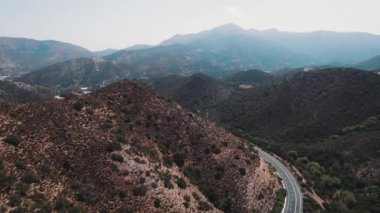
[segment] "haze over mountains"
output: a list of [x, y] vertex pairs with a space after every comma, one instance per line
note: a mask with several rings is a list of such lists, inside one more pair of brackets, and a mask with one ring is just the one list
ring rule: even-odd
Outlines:
[[236, 25], [228, 24], [213, 29], [193, 34], [174, 36], [156, 46], [142, 45], [136, 45], [119, 51], [110, 49], [104, 51], [92, 52], [74, 45], [52, 41], [38, 41], [27, 39], [1, 38], [2, 51], [0, 55], [1, 65], [0, 75], [15, 76], [56, 63], [79, 57], [103, 57], [103, 59], [112, 61], [118, 65], [134, 78], [141, 78], [162, 76], [171, 74], [188, 75], [199, 72], [203, 72], [217, 78], [229, 75], [232, 72], [240, 70], [257, 69], [270, 71], [285, 68], [326, 65], [337, 66], [352, 66], [380, 54], [380, 36], [366, 33], [344, 33], [321, 31], [306, 33], [295, 33], [272, 30], [259, 31], [255, 30], [246, 30]]

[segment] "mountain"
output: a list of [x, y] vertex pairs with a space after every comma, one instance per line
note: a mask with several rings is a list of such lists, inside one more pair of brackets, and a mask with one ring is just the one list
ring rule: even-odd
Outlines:
[[229, 37], [245, 35], [245, 36], [249, 36], [250, 34], [248, 31], [234, 24], [230, 23], [231, 24], [227, 24], [216, 27], [210, 30], [203, 31], [198, 33], [183, 35], [178, 34], [164, 41], [159, 44], [161, 46], [167, 46], [177, 44], [189, 44], [204, 39], [208, 39], [209, 37], [218, 38]]
[[373, 70], [379, 70], [380, 68], [380, 55], [374, 57], [357, 64], [358, 65], [355, 65], [356, 68], [366, 70], [372, 71]]
[[133, 73], [136, 78], [158, 77], [172, 74], [181, 75], [189, 75], [200, 72], [216, 78], [225, 77], [238, 70], [260, 69], [265, 71], [278, 69], [328, 65], [333, 66], [351, 66], [372, 56], [380, 54], [380, 36], [366, 33], [346, 33], [323, 31], [304, 33], [295, 33], [272, 30], [247, 30], [233, 24], [228, 24], [197, 33], [184, 35], [176, 35], [162, 42], [158, 45], [150, 48], [122, 50], [104, 58], [114, 61]]
[[23, 75], [16, 80], [35, 85], [39, 85], [60, 90], [61, 91], [77, 89], [81, 87], [88, 87], [91, 89], [95, 89], [125, 78], [128, 77], [128, 73], [117, 65], [112, 62], [97, 58], [78, 58], [52, 65]]
[[122, 81], [80, 98], [20, 105], [12, 104], [1, 104], [0, 111], [0, 142], [1, 165], [0, 170], [0, 200], [2, 212], [13, 210], [29, 212], [39, 211], [48, 212], [136, 212], [148, 211], [157, 212], [187, 212], [207, 211], [246, 212], [251, 211], [270, 212], [273, 205], [276, 190], [280, 188], [280, 183], [272, 168], [261, 159], [251, 144], [235, 136], [213, 123], [137, 84], [129, 81]]
[[[303, 142], [317, 140], [335, 133], [345, 126], [353, 125], [369, 117], [380, 113], [380, 76], [373, 73], [368, 73], [352, 69], [340, 68], [332, 68], [334, 69], [317, 70], [297, 73], [289, 79], [285, 80], [278, 85], [261, 87], [256, 90], [250, 90], [242, 91], [238, 94], [231, 95], [229, 100], [223, 104], [220, 110], [221, 118], [232, 121], [231, 125], [236, 126], [245, 125], [248, 131], [252, 131], [256, 135], [269, 135], [276, 136], [280, 139], [286, 139]], [[236, 103], [246, 103], [237, 107]]]
[[259, 37], [275, 43], [281, 45], [289, 50], [304, 54], [312, 58], [315, 63], [313, 65], [351, 66], [380, 53], [380, 35], [376, 35], [367, 33], [349, 33], [325, 31], [321, 31], [302, 33], [285, 32], [276, 30], [266, 30], [262, 31], [254, 30], [250, 30], [253, 36]]
[[38, 86], [34, 86], [28, 85], [24, 83], [19, 82], [1, 81], [0, 79], [0, 102], [20, 102], [18, 103], [30, 102], [48, 100], [53, 98], [53, 93], [49, 89]]
[[224, 81], [226, 82], [238, 84], [255, 84], [253, 85], [260, 84], [270, 83], [274, 80], [274, 76], [269, 73], [264, 72], [260, 70], [249, 70], [245, 71], [241, 71], [234, 74], [225, 78]]
[[[297, 167], [306, 179], [304, 183], [306, 187], [312, 188], [326, 201], [325, 206], [328, 212], [376, 212], [380, 207], [377, 201], [380, 192], [373, 190], [379, 187], [378, 179], [380, 178], [379, 167], [380, 116], [380, 75], [349, 68], [328, 68], [326, 69], [300, 69], [292, 74], [268, 84], [258, 85], [249, 89], [241, 89], [237, 87], [231, 87], [227, 97], [211, 106], [205, 101], [193, 106], [188, 104], [202, 95], [203, 89], [198, 90], [197, 84], [190, 85], [187, 89], [191, 93], [185, 96], [177, 95], [178, 88], [173, 86], [181, 80], [168, 81], [170, 86], [161, 85], [160, 88], [174, 91], [165, 93], [178, 102], [202, 113], [224, 125], [233, 132], [255, 143], [264, 148], [271, 150]], [[305, 212], [313, 212], [318, 211], [314, 204], [307, 198], [304, 206]]]
[[104, 50], [98, 51], [94, 51], [93, 54], [98, 57], [101, 57], [112, 54], [120, 50], [114, 49], [106, 49]]
[[[195, 110], [199, 111], [203, 111], [210, 108], [211, 109], [216, 108], [214, 107], [230, 96], [232, 89], [231, 87], [208, 76], [203, 74], [195, 74], [189, 77], [184, 77], [172, 75], [166, 77], [160, 78], [155, 79], [148, 83], [152, 88], [160, 92], [160, 94], [170, 97], [179, 102], [183, 105]], [[208, 113], [212, 113], [211, 111]]]
[[18, 76], [23, 73], [25, 73], [56, 63], [79, 57], [86, 57], [93, 56], [91, 52], [81, 47], [66, 43], [51, 40], [41, 41], [23, 38], [16, 38], [0, 37], [0, 76]]
[[236, 70], [240, 70], [256, 68], [265, 70], [286, 67], [296, 67], [313, 62], [309, 57], [286, 49], [281, 46], [268, 41], [264, 39], [252, 36], [246, 33], [239, 34], [234, 31], [227, 33], [231, 29], [216, 28], [206, 33], [202, 33], [193, 36], [201, 39], [189, 39], [185, 37], [183, 42], [176, 43], [177, 39], [166, 41], [155, 47], [141, 50], [123, 50], [103, 58], [114, 61], [122, 66], [127, 70], [136, 73], [136, 77], [152, 77], [163, 76], [171, 74], [184, 75], [189, 75], [200, 72], [210, 75], [217, 78], [229, 75]]
[[136, 44], [138, 45], [134, 45], [129, 47], [123, 50], [138, 50], [147, 49], [153, 47], [152, 45], [140, 44]]

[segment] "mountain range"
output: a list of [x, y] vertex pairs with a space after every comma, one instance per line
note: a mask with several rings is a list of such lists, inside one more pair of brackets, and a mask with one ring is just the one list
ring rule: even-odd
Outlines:
[[134, 78], [149, 78], [173, 74], [180, 75], [189, 75], [200, 72], [216, 78], [226, 77], [232, 73], [241, 70], [257, 69], [271, 71], [288, 68], [328, 65], [335, 66], [353, 66], [370, 58], [380, 54], [380, 36], [366, 33], [346, 33], [323, 31], [304, 33], [294, 33], [275, 30], [247, 30], [232, 24], [228, 24], [194, 34], [182, 35], [176, 35], [155, 46], [145, 45], [135, 45], [122, 50], [109, 49], [104, 51], [92, 52], [74, 45], [55, 41], [38, 41], [29, 39], [13, 38], [0, 38], [0, 75], [7, 76], [15, 76], [74, 58], [85, 57], [103, 57], [103, 59], [112, 61], [127, 72]]

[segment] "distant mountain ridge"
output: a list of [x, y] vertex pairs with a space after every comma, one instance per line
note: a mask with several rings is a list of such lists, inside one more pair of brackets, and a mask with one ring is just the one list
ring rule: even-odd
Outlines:
[[83, 87], [88, 87], [92, 89], [96, 89], [117, 81], [128, 77], [128, 73], [117, 65], [110, 61], [107, 61], [100, 58], [79, 58], [55, 64], [26, 74], [21, 76], [16, 80], [30, 84], [43, 86], [64, 91], [69, 91]]
[[29, 72], [56, 63], [80, 57], [90, 57], [93, 55], [90, 51], [78, 46], [57, 41], [49, 40], [41, 41], [32, 39], [18, 38], [0, 37], [0, 75], [9, 76], [17, 76], [23, 73]]
[[197, 33], [182, 35], [176, 35], [162, 42], [157, 46], [141, 50], [122, 50], [104, 58], [121, 64], [127, 70], [135, 70], [138, 77], [154, 77], [160, 74], [165, 75], [173, 74], [182, 75], [190, 75], [200, 71], [217, 78], [224, 77], [237, 70], [259, 69], [264, 70], [274, 70], [284, 68], [290, 68], [327, 65], [338, 66], [351, 66], [370, 57], [380, 54], [380, 36], [367, 33], [346, 33], [323, 31], [304, 33], [293, 33], [274, 30], [247, 30], [233, 24], [228, 24]]
[[357, 64], [354, 66], [357, 68], [370, 71], [379, 70], [380, 70], [380, 55], [374, 57]]

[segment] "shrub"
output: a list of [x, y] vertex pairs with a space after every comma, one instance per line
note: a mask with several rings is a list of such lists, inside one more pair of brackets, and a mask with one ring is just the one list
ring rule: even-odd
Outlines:
[[245, 176], [246, 174], [246, 169], [244, 168], [239, 168], [239, 172], [241, 176]]
[[199, 195], [195, 192], [193, 192], [192, 195], [195, 200], [199, 201], [200, 199]]
[[204, 153], [207, 155], [211, 153], [211, 152], [210, 148], [207, 147], [204, 149]]
[[190, 207], [190, 206], [189, 202], [184, 202], [183, 204], [186, 209]]
[[185, 189], [187, 186], [187, 185], [184, 179], [183, 178], [179, 178], [177, 181], [177, 184], [179, 188]]
[[186, 156], [185, 155], [184, 153], [176, 153], [173, 155], [173, 159], [174, 163], [179, 167], [182, 167], [184, 165], [185, 161], [186, 160], [184, 160]]
[[119, 154], [112, 154], [112, 160], [119, 162], [124, 162], [124, 158]]
[[119, 170], [118, 166], [114, 164], [111, 165], [111, 170], [114, 172], [118, 172]]
[[4, 142], [15, 146], [18, 146], [21, 142], [19, 137], [15, 135], [11, 135], [7, 136], [4, 140]]
[[186, 202], [190, 202], [191, 198], [189, 195], [184, 195], [184, 199]]
[[129, 171], [128, 170], [124, 170], [122, 173], [123, 176], [128, 176], [129, 175]]
[[171, 176], [170, 174], [166, 172], [167, 173], [164, 173], [160, 175], [160, 179], [163, 181], [164, 185], [166, 188], [170, 189], [174, 188], [173, 184], [171, 182]]
[[107, 144], [106, 149], [108, 152], [112, 152], [117, 150], [118, 151], [122, 150], [121, 144], [117, 142], [114, 142]]
[[97, 196], [96, 196], [91, 188], [87, 186], [83, 186], [79, 188], [79, 191], [77, 195], [77, 199], [80, 201], [88, 203], [93, 203], [97, 200]]
[[157, 183], [153, 182], [151, 185], [153, 189], [154, 187], [154, 189], [158, 187]]
[[123, 206], [118, 209], [118, 213], [134, 213], [133, 209], [128, 207]]
[[134, 196], [145, 196], [145, 195], [148, 190], [147, 186], [143, 185], [140, 186], [135, 188], [134, 187], [133, 192]]
[[220, 154], [221, 152], [220, 148], [213, 144], [212, 146], [211, 144], [211, 150], [213, 154]]
[[200, 204], [199, 205], [198, 209], [202, 211], [207, 211], [212, 210], [212, 207], [209, 203], [202, 201], [198, 203]]
[[128, 195], [123, 191], [119, 191], [119, 197], [122, 199], [126, 197]]
[[24, 182], [20, 182], [16, 184], [16, 193], [22, 196], [25, 196], [29, 188], [29, 184], [23, 183]]
[[73, 107], [75, 110], [80, 111], [81, 111], [81, 110], [84, 106], [84, 104], [82, 100], [78, 100], [74, 103]]
[[17, 181], [16, 177], [15, 177], [12, 175], [8, 175], [0, 171], [0, 190], [3, 191], [3, 190], [5, 191], [9, 191], [12, 185]]
[[211, 186], [206, 185], [206, 186], [202, 187], [204, 188], [204, 193], [209, 200], [210, 201], [213, 203], [214, 203], [219, 200], [219, 194], [215, 188]]
[[216, 180], [221, 180], [222, 176], [222, 174], [218, 172], [217, 172], [214, 177], [215, 177]]
[[159, 208], [160, 208], [160, 206], [161, 200], [159, 198], [155, 198], [154, 201], [154, 207]]
[[23, 181], [26, 183], [37, 183], [41, 180], [39, 178], [36, 174], [32, 173], [29, 173], [29, 172], [23, 177]]
[[189, 178], [191, 182], [191, 183], [195, 184], [199, 182], [201, 178], [200, 170], [198, 168], [194, 168], [191, 166], [187, 166], [186, 168], [185, 166], [184, 172], [185, 176]]
[[163, 165], [167, 167], [171, 167], [173, 164], [173, 163], [172, 159], [168, 156], [164, 156], [163, 159]]
[[28, 167], [26, 165], [23, 161], [19, 160], [16, 160], [15, 165], [18, 169], [24, 170]]
[[70, 207], [71, 203], [64, 197], [61, 195], [59, 196], [58, 196], [57, 200], [56, 200], [54, 209], [57, 210], [68, 209], [66, 208]]
[[21, 204], [21, 199], [20, 195], [14, 194], [16, 195], [11, 195], [9, 198], [9, 205], [11, 205], [13, 207], [17, 206]]

